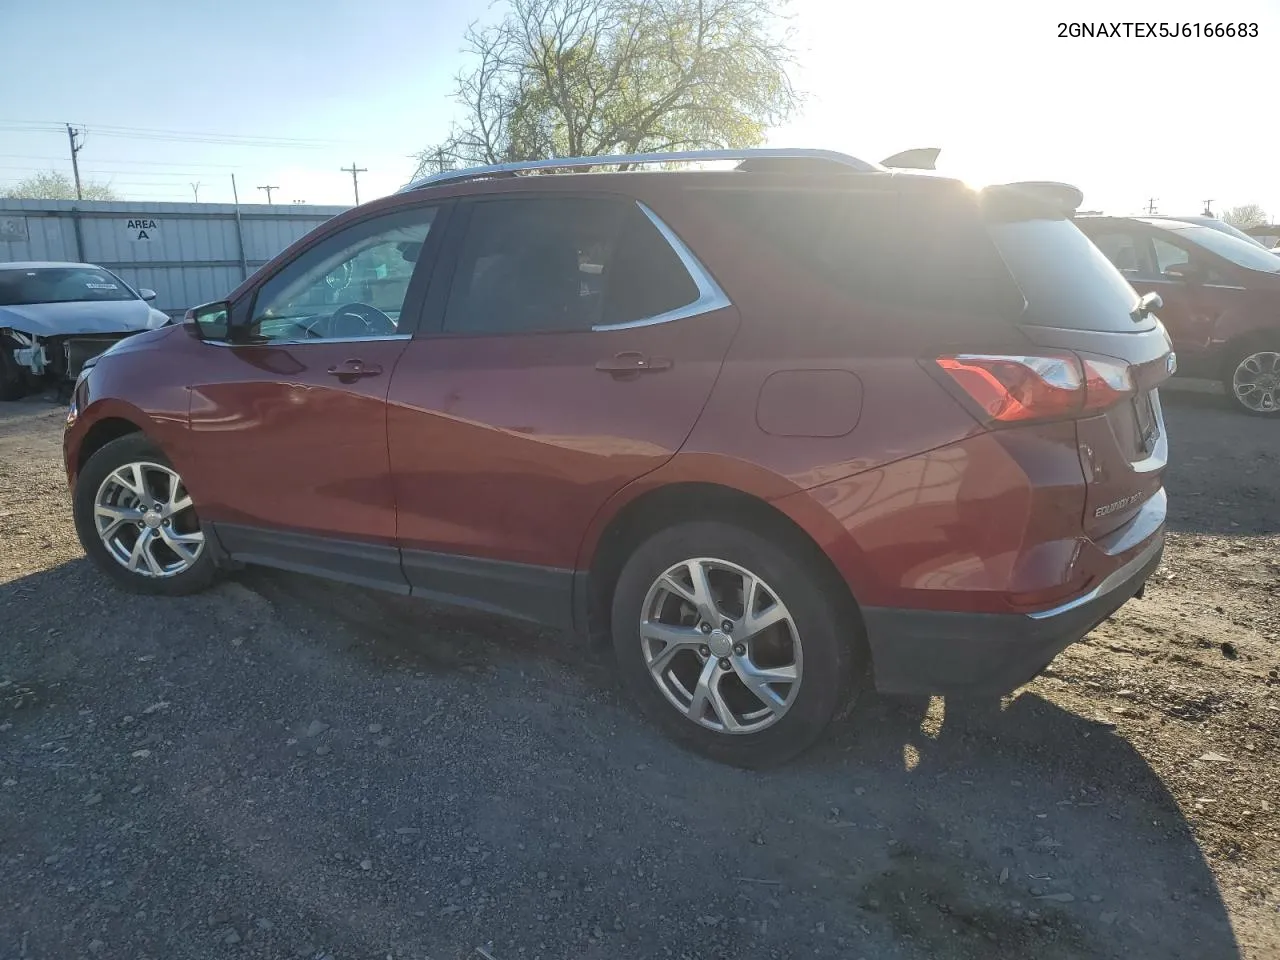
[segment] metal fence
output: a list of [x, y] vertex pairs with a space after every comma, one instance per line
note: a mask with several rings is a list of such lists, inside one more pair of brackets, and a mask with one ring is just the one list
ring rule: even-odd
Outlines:
[[111, 269], [132, 285], [156, 290], [155, 307], [177, 316], [193, 305], [221, 298], [274, 255], [324, 221], [349, 208], [340, 206], [283, 205], [246, 205], [109, 201], [0, 200], [0, 262], [45, 260], [87, 262]]

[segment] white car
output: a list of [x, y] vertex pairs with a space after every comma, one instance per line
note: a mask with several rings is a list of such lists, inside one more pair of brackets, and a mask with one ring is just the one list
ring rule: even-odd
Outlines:
[[92, 264], [59, 262], [0, 262], [0, 400], [16, 399], [43, 381], [66, 385], [74, 381], [84, 363], [126, 336], [165, 325], [171, 318], [148, 303], [156, 297], [154, 290], [135, 290], [110, 271]]

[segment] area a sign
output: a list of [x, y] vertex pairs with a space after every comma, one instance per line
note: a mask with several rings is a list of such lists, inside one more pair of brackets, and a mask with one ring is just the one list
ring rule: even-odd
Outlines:
[[155, 239], [158, 233], [157, 221], [149, 218], [128, 219], [126, 228], [130, 241], [150, 241]]

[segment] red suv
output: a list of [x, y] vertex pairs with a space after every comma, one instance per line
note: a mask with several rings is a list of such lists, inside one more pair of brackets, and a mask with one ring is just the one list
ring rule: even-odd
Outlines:
[[[869, 668], [877, 689], [899, 693], [1004, 692], [1027, 680], [1141, 589], [1160, 559], [1164, 537], [1166, 440], [1156, 387], [1175, 368], [1169, 340], [1150, 308], [1071, 221], [1079, 191], [1044, 182], [971, 190], [953, 179], [901, 173], [821, 150], [722, 152], [528, 163], [440, 174], [333, 219], [274, 259], [227, 299], [192, 310], [184, 323], [123, 340], [86, 369], [74, 392], [64, 443], [77, 527], [87, 553], [116, 582], [152, 594], [188, 594], [240, 563], [266, 564], [536, 621], [613, 645], [622, 683], [659, 725], [709, 755], [751, 767], [781, 761], [814, 742]], [[734, 169], [637, 171], [644, 163], [734, 158]], [[581, 172], [608, 161], [626, 172]]]

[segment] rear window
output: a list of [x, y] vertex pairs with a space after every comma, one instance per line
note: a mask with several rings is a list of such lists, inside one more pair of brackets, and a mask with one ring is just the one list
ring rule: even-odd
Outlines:
[[1068, 329], [1116, 332], [1134, 332], [1149, 328], [1152, 323], [1136, 324], [1131, 315], [1139, 300], [1138, 295], [1117, 268], [1070, 220], [1061, 218], [1035, 218], [992, 223], [987, 226], [990, 235], [1026, 299], [1027, 307], [1024, 323]]
[[930, 313], [957, 313], [1014, 319], [1022, 312], [1023, 299], [985, 229], [972, 194], [960, 193], [916, 198], [888, 191], [774, 189], [745, 191], [706, 191], [701, 197], [726, 219], [736, 235], [760, 241], [802, 276], [840, 289], [860, 303], [920, 309]]

